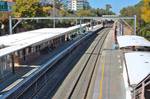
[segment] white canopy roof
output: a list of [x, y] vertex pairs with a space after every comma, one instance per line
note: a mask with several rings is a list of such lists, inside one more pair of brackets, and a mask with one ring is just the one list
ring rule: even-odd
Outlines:
[[49, 28], [43, 28], [45, 29], [40, 29], [31, 31], [25, 32], [20, 33], [11, 35], [3, 36], [0, 37], [0, 44], [2, 44], [6, 46], [10, 46], [19, 45], [23, 44], [28, 43], [29, 39], [30, 40], [34, 43], [35, 42], [39, 39], [46, 39], [44, 38], [49, 37], [64, 33], [68, 30], [66, 29], [67, 30], [59, 28], [55, 29]]
[[125, 58], [128, 71], [130, 83], [131, 85], [133, 84], [137, 84], [145, 78], [150, 72], [150, 52], [131, 52], [129, 53], [125, 53]]
[[150, 47], [150, 42], [143, 37], [130, 35], [126, 35], [122, 36], [118, 36], [117, 39], [118, 43], [120, 48], [124, 47], [135, 46], [145, 46]]
[[[24, 48], [32, 45], [35, 44], [42, 42], [45, 40], [52, 39], [59, 36], [64, 35], [66, 33], [68, 33], [73, 30], [80, 28], [80, 25], [76, 25], [78, 26], [75, 26], [67, 28], [45, 28], [31, 31], [25, 32], [20, 33], [11, 35], [3, 36], [0, 37], [0, 45], [8, 46], [6, 48], [0, 49], [0, 57], [4, 56], [11, 53]], [[86, 26], [86, 24], [82, 24], [82, 28], [84, 26]]]
[[[78, 24], [77, 26], [75, 26], [67, 28], [46, 28], [34, 30], [20, 33], [11, 35], [1, 36], [0, 39], [0, 45], [11, 46], [16, 45], [20, 45], [25, 43], [29, 41], [27, 40], [31, 40], [33, 43], [37, 41], [37, 39], [46, 39], [47, 36], [48, 38], [51, 37], [58, 35], [60, 35], [67, 32], [71, 31], [80, 27]], [[85, 24], [82, 24], [82, 26], [85, 26]]]

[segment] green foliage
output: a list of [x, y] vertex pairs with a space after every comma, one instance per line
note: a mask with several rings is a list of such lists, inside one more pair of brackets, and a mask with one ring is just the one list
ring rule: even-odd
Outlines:
[[141, 9], [142, 11], [142, 15], [141, 16], [142, 18], [145, 22], [150, 23], [150, 0], [144, 0], [144, 1], [143, 5]]
[[91, 10], [79, 10], [78, 12], [77, 10], [77, 14], [76, 12], [77, 16], [81, 16], [79, 17], [84, 16], [96, 16], [96, 14]]
[[46, 16], [48, 16], [53, 9], [51, 6], [41, 6], [42, 9], [41, 14], [41, 15]]
[[16, 2], [14, 6], [13, 7], [13, 12], [14, 10], [13, 15], [16, 17], [31, 17], [36, 16], [36, 15], [39, 10], [39, 0], [16, 0]]
[[[77, 12], [68, 10], [65, 9], [65, 5], [62, 5], [64, 4], [59, 1], [61, 0], [53, 0], [56, 1], [52, 4], [47, 4], [41, 5], [40, 2], [42, 0], [15, 0], [15, 5], [13, 5], [13, 9], [12, 16], [15, 17], [34, 17], [51, 16], [52, 13], [53, 15], [53, 9], [55, 6], [55, 12], [56, 16], [61, 16], [63, 17], [72, 16], [76, 17], [75, 16], [83, 17], [81, 16], [95, 16], [110, 15], [114, 14], [111, 10], [111, 5], [106, 5], [106, 9], [93, 9], [89, 7], [85, 9], [76, 11]], [[21, 24], [19, 24], [17, 28], [24, 28], [22, 29], [27, 30], [39, 28], [44, 26], [47, 27], [52, 27], [52, 25], [53, 21], [51, 20], [25, 20], [27, 21], [22, 21]], [[76, 20], [59, 20], [61, 21], [56, 20], [56, 26], [62, 27], [74, 25], [76, 22]], [[4, 19], [8, 21], [8, 19], [7, 14]], [[0, 17], [4, 17], [4, 15], [0, 15]]]
[[[141, 27], [143, 20], [142, 22], [141, 15], [141, 7], [143, 3], [143, 1], [142, 1], [137, 4], [133, 6], [129, 6], [125, 8], [123, 8], [120, 12], [121, 16], [132, 16], [136, 15], [137, 17], [137, 22], [138, 20], [137, 25], [137, 26]], [[130, 20], [126, 21], [131, 25], [133, 26], [133, 22]]]
[[100, 8], [96, 9], [96, 13], [98, 17], [99, 15], [101, 17], [103, 15], [115, 15], [115, 13], [109, 10], [103, 9], [98, 9]]
[[95, 9], [81, 10], [77, 11], [76, 15], [77, 13], [77, 16], [97, 16], [101, 17], [103, 15], [115, 15], [115, 13], [110, 10], [102, 9], [103, 8], [100, 9], [99, 8]]
[[66, 16], [70, 16], [70, 13], [67, 11], [63, 9], [62, 9], [60, 10], [59, 11], [59, 15], [65, 17]]
[[[138, 35], [143, 36], [148, 39], [150, 40], [150, 26], [147, 22], [146, 24], [143, 19], [144, 19], [145, 16], [145, 19], [150, 19], [150, 17], [146, 16], [149, 11], [150, 10], [146, 10], [143, 14], [143, 7], [145, 7], [144, 3], [145, 2], [141, 1], [139, 3], [133, 6], [129, 6], [125, 8], [123, 8], [120, 12], [121, 16], [131, 16], [136, 15], [137, 17], [137, 31], [138, 29], [137, 33]], [[133, 26], [133, 20], [127, 20], [128, 23], [132, 26]], [[149, 0], [144, 0], [147, 1]], [[142, 16], [141, 14], [142, 12]]]
[[138, 35], [143, 36], [149, 40], [150, 40], [150, 24], [145, 24], [142, 28], [141, 26], [140, 32], [139, 30]]

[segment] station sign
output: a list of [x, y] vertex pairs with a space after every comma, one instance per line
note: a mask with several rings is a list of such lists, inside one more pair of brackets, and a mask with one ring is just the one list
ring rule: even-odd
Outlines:
[[0, 12], [11, 12], [12, 11], [12, 7], [11, 9], [13, 3], [11, 2], [4, 1], [0, 1]]

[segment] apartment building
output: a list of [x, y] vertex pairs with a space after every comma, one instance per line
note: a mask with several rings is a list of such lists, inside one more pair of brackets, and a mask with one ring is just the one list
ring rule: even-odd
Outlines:
[[73, 10], [71, 11], [76, 11], [81, 9], [85, 9], [89, 8], [89, 2], [86, 0], [68, 0], [68, 9]]

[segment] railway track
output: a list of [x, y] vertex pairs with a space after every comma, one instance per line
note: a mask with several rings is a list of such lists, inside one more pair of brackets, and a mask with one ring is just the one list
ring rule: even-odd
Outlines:
[[[24, 99], [52, 99], [50, 98], [59, 99], [83, 99], [87, 98], [92, 80], [93, 74], [95, 70], [96, 64], [98, 60], [98, 57], [100, 57], [101, 51], [102, 46], [108, 33], [109, 29], [103, 29], [99, 32], [98, 32], [97, 36], [91, 35], [90, 39], [84, 39], [77, 42], [73, 45], [68, 48], [63, 52], [58, 55], [52, 60], [48, 63], [46, 64], [52, 64], [48, 67], [43, 67], [43, 70], [37, 71], [38, 73], [32, 76], [30, 80], [26, 79], [28, 81], [25, 83], [23, 83], [22, 87], [19, 88], [21, 89], [16, 89], [16, 91], [9, 94], [8, 93], [7, 99], [17, 99], [15, 98]], [[63, 53], [68, 53], [65, 56], [65, 58]], [[83, 42], [84, 40], [84, 43], [80, 43], [81, 41]]]
[[[79, 45], [78, 48], [74, 49], [70, 55], [66, 57], [63, 61], [55, 65], [59, 66], [55, 72], [54, 75], [51, 76], [51, 79], [53, 79], [53, 77], [57, 76], [55, 75], [59, 76], [59, 78], [51, 81], [48, 83], [50, 86], [46, 86], [41, 89], [34, 97], [34, 99], [49, 99], [53, 98], [53, 96], [57, 90], [57, 89], [60, 85], [60, 84], [65, 77], [66, 79], [66, 76], [67, 76], [69, 72], [71, 72], [73, 68], [74, 68], [76, 64], [79, 60], [81, 56], [85, 53], [86, 49], [89, 47], [96, 35], [89, 38], [87, 42], [83, 42], [85, 43]], [[62, 98], [61, 96], [60, 99], [65, 99], [65, 97]], [[55, 82], [55, 84], [52, 83]], [[52, 84], [54, 86], [51, 86]], [[65, 76], [63, 76], [64, 74]], [[58, 97], [57, 99], [59, 99]], [[80, 46], [82, 47], [79, 47]]]
[[88, 90], [90, 85], [94, 70], [95, 70], [96, 65], [98, 58], [100, 54], [101, 48], [104, 41], [104, 39], [106, 36], [106, 32], [103, 32], [103, 34], [101, 34], [97, 37], [95, 43], [96, 41], [96, 43], [93, 49], [92, 48], [92, 52], [87, 52], [84, 54], [90, 54], [90, 55], [83, 68], [73, 88], [68, 98], [69, 99], [75, 99], [80, 97], [80, 99], [85, 99], [87, 98]]
[[96, 38], [90, 46], [86, 51], [74, 68], [70, 74], [68, 75], [68, 79], [67, 77], [65, 82], [64, 80], [64, 84], [59, 89], [54, 96], [53, 99], [61, 99], [59, 98], [66, 99], [88, 99], [89, 94], [90, 92], [90, 88], [93, 76], [94, 76], [94, 72], [97, 65], [98, 58], [100, 57], [102, 47], [106, 37], [109, 31], [109, 29], [105, 29], [99, 32], [97, 37]]
[[[58, 67], [56, 71], [58, 73], [54, 73], [54, 75], [51, 75], [51, 79], [52, 79], [57, 76], [59, 76], [58, 79], [55, 79], [49, 82], [49, 86], [46, 86], [41, 89], [33, 98], [36, 99], [52, 99], [50, 98], [57, 99], [85, 99], [87, 96], [89, 89], [90, 85], [92, 81], [93, 74], [95, 69], [98, 58], [100, 55], [101, 49], [105, 39], [108, 33], [109, 29], [104, 29], [99, 32], [98, 33], [96, 38], [94, 37], [93, 36], [94, 41], [93, 42], [92, 37], [89, 42], [85, 42], [84, 44], [80, 45], [79, 49], [74, 49], [74, 50], [70, 56], [66, 56], [68, 57], [63, 61], [56, 65], [59, 65], [60, 69]], [[60, 92], [59, 89], [60, 86], [63, 87], [61, 90]], [[86, 50], [84, 51], [80, 49], [82, 49]], [[64, 84], [65, 83], [64, 87], [62, 84]], [[84, 49], [84, 47], [88, 47], [86, 48]], [[80, 95], [77, 93], [81, 93]], [[89, 46], [86, 45], [89, 44]], [[83, 81], [86, 80], [85, 82]], [[64, 77], [63, 75], [64, 73]], [[55, 85], [54, 83], [55, 81]], [[86, 85], [85, 83], [86, 81]], [[82, 85], [82, 89], [81, 87]], [[81, 56], [82, 55], [84, 56]], [[60, 78], [61, 77], [63, 78]]]
[[[88, 42], [92, 40], [90, 39], [93, 38], [96, 32], [100, 30], [101, 29], [100, 27], [94, 29], [76, 41], [71, 45], [65, 49], [61, 52], [56, 55], [51, 59], [42, 65], [40, 69], [36, 70], [33, 74], [26, 78], [20, 83], [11, 90], [5, 94], [0, 97], [3, 99], [30, 99], [35, 98], [37, 99], [40, 95], [37, 98], [37, 94], [41, 92], [42, 89], [44, 89], [44, 86], [49, 86], [49, 82], [51, 82], [50, 85], [51, 88], [50, 89], [52, 92], [52, 94], [57, 87], [53, 87], [56, 86], [58, 86], [61, 82], [65, 78], [67, 74], [72, 68], [73, 64], [71, 63], [75, 63], [73, 58], [77, 58], [75, 59], [78, 60], [79, 56], [82, 55], [82, 49], [86, 48], [89, 43], [84, 43], [88, 41]], [[71, 60], [71, 57], [73, 62], [67, 62]], [[68, 69], [68, 66], [66, 65], [69, 65], [72, 64]], [[77, 51], [78, 53], [80, 55], [77, 55]], [[62, 66], [57, 66], [60, 65]], [[59, 67], [61, 68], [56, 68]], [[60, 63], [64, 63], [62, 64]], [[60, 74], [61, 72], [61, 76]], [[75, 57], [72, 57], [73, 56]], [[43, 95], [42, 96], [43, 98]]]

